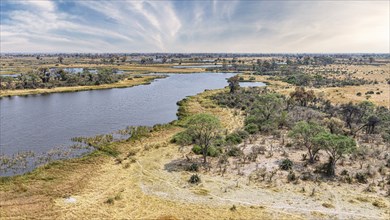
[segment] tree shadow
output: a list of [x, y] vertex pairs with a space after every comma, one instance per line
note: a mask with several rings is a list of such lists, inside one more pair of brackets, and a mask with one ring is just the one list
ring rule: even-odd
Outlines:
[[200, 168], [202, 164], [201, 162], [201, 158], [179, 158], [181, 159], [176, 159], [164, 165], [164, 169], [169, 172], [176, 172], [187, 171], [191, 171], [191, 166], [195, 166], [193, 165], [196, 164], [196, 166]]

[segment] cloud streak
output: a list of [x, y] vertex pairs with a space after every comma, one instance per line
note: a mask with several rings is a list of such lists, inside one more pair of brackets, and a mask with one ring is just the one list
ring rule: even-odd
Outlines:
[[390, 14], [388, 1], [361, 2], [341, 1], [342, 2], [328, 1], [305, 2], [299, 1], [166, 1], [53, 1], [49, 0], [9, 1], [3, 0], [1, 4], [1, 52], [213, 52], [292, 53], [315, 52], [329, 53], [336, 52], [372, 52], [389, 53], [389, 26]]

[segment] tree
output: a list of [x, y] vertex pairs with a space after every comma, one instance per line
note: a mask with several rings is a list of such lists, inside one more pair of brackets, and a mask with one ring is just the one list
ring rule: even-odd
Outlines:
[[240, 86], [239, 83], [239, 79], [238, 75], [236, 75], [234, 76], [229, 78], [228, 80], [230, 91], [230, 93], [236, 93], [234, 92], [238, 90]]
[[294, 141], [298, 144], [300, 144], [304, 145], [308, 152], [309, 156], [309, 160], [310, 164], [315, 162], [315, 157], [320, 149], [313, 141], [315, 136], [322, 132], [325, 132], [325, 129], [317, 123], [311, 122], [299, 121], [293, 128], [289, 133], [289, 137], [294, 138]]
[[208, 150], [212, 143], [219, 135], [221, 131], [222, 127], [219, 119], [212, 115], [203, 113], [201, 114], [197, 114], [190, 117], [187, 122], [187, 132], [200, 147], [203, 155], [203, 163], [206, 164], [207, 162], [207, 154]]
[[306, 91], [304, 87], [296, 87], [294, 92], [290, 93], [290, 97], [296, 101], [302, 106], [306, 107], [308, 103], [313, 101], [316, 97], [313, 90]]
[[332, 118], [326, 118], [322, 121], [325, 126], [329, 129], [332, 134], [341, 134], [343, 132], [344, 122], [341, 120], [335, 117], [330, 117]]
[[369, 120], [375, 110], [375, 105], [372, 103], [368, 101], [364, 101], [356, 105], [352, 103], [344, 104], [341, 107], [341, 114], [347, 126], [350, 130], [350, 134], [352, 135], [356, 135], [356, 133], [362, 129], [367, 126], [371, 126], [369, 128], [376, 127], [374, 126], [380, 122], [373, 119], [375, 118], [371, 118], [371, 123]]
[[335, 169], [337, 161], [345, 154], [353, 153], [356, 149], [356, 144], [354, 140], [350, 137], [342, 135], [332, 134], [328, 132], [323, 132], [314, 137], [314, 143], [319, 146], [321, 150], [322, 148], [329, 156], [329, 161], [328, 166], [327, 173], [330, 177], [335, 175]]
[[282, 121], [283, 117], [282, 114], [285, 107], [285, 102], [281, 96], [275, 93], [270, 93], [258, 96], [254, 102], [252, 108], [248, 117], [246, 118], [245, 123], [247, 125], [252, 124], [250, 123], [256, 124], [261, 131], [271, 131], [279, 125], [283, 124]]
[[355, 105], [351, 102], [347, 103], [349, 104], [343, 104], [341, 107], [341, 113], [345, 122], [346, 122], [347, 127], [351, 130], [352, 130], [352, 125], [355, 120], [360, 114], [360, 109]]

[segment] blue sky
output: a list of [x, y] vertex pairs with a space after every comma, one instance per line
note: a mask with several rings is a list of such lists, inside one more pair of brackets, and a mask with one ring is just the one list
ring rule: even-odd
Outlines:
[[390, 1], [240, 1], [236, 0], [214, 1], [199, 0], [195, 1], [136, 1], [116, 0], [112, 1], [68, 0], [33, 0], [29, 1], [17, 0], [1, 0], [1, 52], [160, 52], [239, 52], [262, 53], [302, 53], [306, 52], [321, 53], [364, 52], [389, 53], [390, 25]]

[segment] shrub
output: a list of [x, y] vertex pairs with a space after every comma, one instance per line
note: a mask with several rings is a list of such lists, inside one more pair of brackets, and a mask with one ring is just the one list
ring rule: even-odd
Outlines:
[[192, 149], [193, 152], [198, 155], [201, 154], [202, 154], [202, 148], [198, 145], [194, 145]]
[[193, 140], [191, 136], [186, 132], [184, 131], [185, 132], [181, 132], [173, 136], [172, 140], [170, 141], [173, 143], [175, 143], [183, 146], [192, 144]]
[[243, 130], [240, 130], [236, 132], [241, 138], [242, 139], [244, 140], [245, 139], [249, 137], [249, 133], [247, 131]]
[[359, 92], [355, 95], [360, 96], [363, 94], [360, 92]]
[[218, 137], [213, 143], [214, 147], [215, 146], [221, 147], [226, 145], [226, 142], [224, 138], [222, 137]]
[[107, 204], [114, 204], [114, 198], [109, 198], [104, 202]]
[[287, 176], [288, 183], [289, 182], [294, 181], [298, 178], [296, 178], [296, 174], [292, 171], [291, 170]]
[[249, 124], [245, 126], [245, 131], [246, 131], [250, 134], [254, 134], [258, 132], [259, 132], [259, 128], [256, 124], [252, 123], [249, 123]]
[[341, 175], [345, 176], [348, 175], [348, 171], [344, 169], [343, 171], [342, 169]]
[[367, 174], [365, 173], [359, 172], [355, 174], [355, 177], [359, 183], [366, 183], [368, 182], [367, 178]]
[[221, 151], [221, 149], [216, 147], [212, 147], [214, 146], [210, 147], [209, 146], [207, 153], [208, 156], [214, 157], [218, 157], [220, 155]]
[[199, 171], [199, 167], [197, 163], [193, 163], [186, 168], [187, 171], [198, 172]]
[[313, 180], [314, 178], [313, 174], [310, 172], [303, 172], [301, 176], [299, 177], [304, 181]]
[[[221, 150], [222, 149], [218, 148], [212, 146], [208, 148], [207, 152], [207, 156], [215, 157], [219, 156], [220, 152], [221, 154]], [[193, 152], [198, 155], [202, 155], [203, 154], [202, 149], [199, 145], [194, 145], [192, 149]]]
[[282, 170], [291, 170], [293, 165], [293, 162], [289, 159], [284, 159], [279, 166]]
[[190, 178], [188, 182], [192, 184], [197, 184], [201, 182], [201, 181], [200, 177], [196, 174], [193, 174]]
[[227, 143], [234, 144], [240, 144], [242, 142], [242, 138], [238, 135], [240, 134], [234, 133], [230, 133], [232, 134], [227, 135], [225, 139]]
[[228, 156], [238, 156], [242, 154], [242, 152], [238, 147], [234, 146], [235, 147], [231, 147], [227, 153]]
[[259, 130], [266, 133], [269, 133], [277, 129], [277, 124], [273, 121], [269, 120], [267, 121], [262, 124], [261, 125]]

